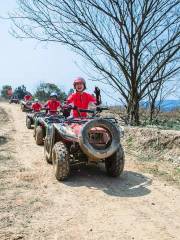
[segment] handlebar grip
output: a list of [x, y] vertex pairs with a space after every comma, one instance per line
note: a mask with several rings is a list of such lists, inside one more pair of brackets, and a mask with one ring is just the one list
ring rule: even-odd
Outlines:
[[107, 107], [97, 107], [96, 110], [98, 111], [109, 110], [109, 108]]
[[79, 112], [94, 113], [94, 110], [86, 109], [78, 109]]
[[102, 110], [109, 110], [109, 108], [107, 107], [101, 107]]

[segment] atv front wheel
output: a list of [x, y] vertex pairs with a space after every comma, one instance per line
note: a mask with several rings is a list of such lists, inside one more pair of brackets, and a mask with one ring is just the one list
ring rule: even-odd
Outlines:
[[41, 126], [37, 126], [36, 130], [35, 131], [35, 140], [37, 145], [43, 145], [44, 141], [44, 137], [43, 130]]
[[66, 179], [67, 179], [68, 175], [69, 177], [70, 171], [70, 162], [69, 160], [70, 156], [68, 151], [65, 145], [61, 142], [57, 142], [54, 146], [52, 152], [52, 158], [53, 166], [56, 178], [58, 181], [62, 181]]
[[122, 146], [120, 145], [117, 151], [111, 156], [106, 159], [105, 160], [105, 164], [106, 170], [108, 175], [112, 177], [117, 177], [123, 172], [125, 160], [124, 153]]
[[49, 155], [48, 150], [49, 146], [48, 148], [48, 142], [46, 138], [45, 137], [44, 144], [44, 156], [47, 163], [52, 164], [52, 157]]
[[26, 117], [26, 127], [29, 129], [31, 129], [31, 122], [30, 118]]

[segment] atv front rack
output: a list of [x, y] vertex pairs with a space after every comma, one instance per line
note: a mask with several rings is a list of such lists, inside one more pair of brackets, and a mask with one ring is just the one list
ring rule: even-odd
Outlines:
[[[72, 123], [76, 123], [83, 124], [90, 120], [95, 119], [95, 117], [90, 117], [82, 118], [75, 118], [71, 117], [66, 119], [67, 123], [71, 124]], [[117, 119], [112, 117], [103, 117], [103, 119], [110, 121], [116, 124], [118, 123]], [[102, 118], [100, 117], [96, 117], [97, 118]]]

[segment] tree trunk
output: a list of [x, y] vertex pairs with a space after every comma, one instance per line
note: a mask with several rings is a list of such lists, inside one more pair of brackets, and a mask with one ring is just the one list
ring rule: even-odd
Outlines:
[[153, 99], [150, 103], [150, 119], [149, 117], [150, 123], [152, 123], [154, 117], [155, 109], [155, 102]]
[[139, 99], [136, 97], [135, 97], [129, 101], [127, 111], [129, 119], [129, 121], [130, 125], [138, 125], [140, 124], [139, 119]]

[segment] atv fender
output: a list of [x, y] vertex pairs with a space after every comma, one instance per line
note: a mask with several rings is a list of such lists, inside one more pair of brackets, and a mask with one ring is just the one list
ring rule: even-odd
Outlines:
[[78, 138], [76, 134], [71, 131], [73, 130], [69, 127], [67, 126], [69, 125], [65, 126], [59, 123], [55, 123], [53, 124], [55, 129], [61, 137], [62, 138], [69, 141], [73, 141], [78, 142]]

